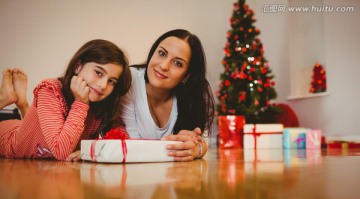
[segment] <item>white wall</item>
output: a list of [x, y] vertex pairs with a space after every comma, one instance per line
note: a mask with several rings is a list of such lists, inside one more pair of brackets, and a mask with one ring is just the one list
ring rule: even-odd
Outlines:
[[[77, 49], [87, 41], [98, 38], [106, 39], [114, 42], [126, 51], [130, 59], [131, 65], [145, 61], [148, 52], [155, 39], [167, 31], [177, 28], [187, 29], [196, 34], [201, 38], [208, 58], [209, 76], [212, 82], [217, 81], [221, 69], [222, 47], [225, 43], [226, 33], [229, 26], [228, 21], [232, 7], [232, 0], [212, 0], [151, 0], [111, 0], [99, 1], [95, 0], [61, 1], [52, 1], [46, 0], [28, 1], [16, 0], [12, 1], [0, 0], [0, 69], [17, 66], [25, 70], [29, 77], [29, 101], [33, 99], [32, 90], [44, 78], [61, 76], [68, 62]], [[215, 74], [211, 69], [216, 67]]]
[[[32, 101], [32, 90], [42, 79], [61, 75], [64, 71], [68, 61], [80, 46], [91, 39], [100, 38], [112, 41], [125, 50], [129, 56], [131, 65], [144, 61], [151, 45], [159, 35], [171, 29], [178, 28], [185, 28], [198, 35], [203, 42], [208, 62], [208, 77], [215, 93], [219, 83], [219, 75], [223, 70], [221, 62], [224, 55], [223, 48], [226, 41], [226, 32], [230, 29], [229, 20], [232, 14], [234, 0], [109, 0], [99, 1], [95, 0], [59, 1], [40, 0], [34, 1], [10, 0], [0, 0], [0, 69], [17, 66], [25, 70], [29, 76], [28, 97]], [[266, 13], [261, 11], [264, 5], [275, 4], [289, 5], [287, 0], [247, 0], [249, 6], [255, 11], [256, 25], [261, 31], [260, 38], [265, 46], [265, 56], [269, 61], [275, 77], [278, 101], [290, 104], [298, 114], [301, 125], [307, 127], [323, 129], [325, 134], [329, 135], [342, 134], [360, 134], [355, 118], [360, 118], [359, 92], [357, 87], [357, 77], [360, 72], [360, 58], [357, 54], [359, 45], [360, 26], [358, 22], [360, 18], [360, 3], [356, 0], [349, 0], [341, 1], [343, 5], [355, 6], [355, 11], [351, 13], [338, 13], [324, 14], [324, 31], [325, 55], [330, 95], [325, 97], [287, 101], [287, 97], [291, 95], [290, 76], [289, 27], [289, 13]], [[335, 4], [339, 1], [324, 0], [324, 4]]]
[[299, 116], [301, 124], [314, 128], [321, 128], [326, 135], [360, 135], [360, 127], [358, 123], [360, 116], [360, 90], [358, 81], [360, 72], [360, 60], [359, 51], [360, 41], [359, 37], [360, 33], [360, 2], [357, 0], [348, 0], [342, 1], [324, 0], [324, 5], [335, 6], [354, 6], [354, 12], [340, 13], [324, 13], [324, 34], [325, 56], [327, 71], [327, 84], [330, 95], [318, 98], [313, 98], [301, 100], [291, 101], [290, 105], [292, 105]]

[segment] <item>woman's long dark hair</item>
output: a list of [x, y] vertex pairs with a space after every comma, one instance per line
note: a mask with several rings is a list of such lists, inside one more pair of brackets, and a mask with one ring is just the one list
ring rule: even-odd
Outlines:
[[94, 62], [100, 64], [106, 64], [111, 63], [120, 65], [123, 69], [120, 77], [115, 85], [112, 93], [105, 99], [99, 102], [90, 103], [90, 110], [98, 118], [102, 118], [102, 122], [96, 131], [94, 136], [105, 133], [111, 126], [113, 121], [119, 118], [119, 105], [120, 97], [124, 95], [129, 90], [131, 83], [131, 75], [127, 58], [121, 49], [111, 42], [104, 40], [97, 39], [88, 42], [81, 47], [75, 54], [70, 61], [64, 75], [58, 79], [63, 83], [62, 93], [64, 94], [67, 105], [69, 109], [74, 101], [74, 96], [70, 88], [71, 80], [75, 73], [76, 68], [80, 64], [82, 65], [90, 62]]
[[191, 57], [188, 71], [186, 76], [189, 75], [186, 83], [179, 83], [173, 91], [177, 98], [178, 116], [173, 133], [176, 134], [181, 130], [185, 129], [188, 130], [192, 130], [198, 126], [204, 133], [205, 128], [211, 134], [211, 127], [214, 116], [214, 98], [209, 84], [206, 78], [206, 60], [204, 51], [201, 43], [197, 36], [186, 30], [180, 29], [175, 29], [167, 32], [158, 38], [152, 46], [148, 55], [146, 64], [133, 66], [139, 68], [144, 67], [146, 68], [145, 77], [145, 81], [149, 83], [147, 72], [148, 65], [156, 49], [163, 40], [169, 37], [176, 37], [185, 41], [188, 43], [191, 49]]

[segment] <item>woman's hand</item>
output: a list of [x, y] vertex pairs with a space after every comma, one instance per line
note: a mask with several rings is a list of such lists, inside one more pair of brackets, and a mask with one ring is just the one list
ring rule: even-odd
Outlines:
[[202, 142], [203, 140], [201, 134], [202, 134], [201, 129], [197, 127], [198, 128], [196, 128], [192, 131], [186, 130], [182, 130], [176, 135], [187, 135], [192, 137], [193, 139], [194, 137], [194, 141]]
[[174, 156], [174, 160], [177, 161], [190, 161], [194, 159], [198, 156], [200, 152], [198, 146], [199, 139], [202, 143], [201, 132], [201, 131], [198, 127], [193, 130], [194, 131], [182, 130], [176, 135], [171, 135], [165, 136], [161, 139], [163, 140], [170, 141], [181, 141], [182, 143], [177, 144], [173, 144], [167, 145], [167, 149], [169, 150], [168, 155], [170, 156]]
[[81, 151], [79, 150], [77, 151], [76, 151], [70, 154], [66, 159], [66, 161], [75, 161], [73, 162], [78, 161], [81, 159]]
[[89, 104], [89, 97], [90, 89], [87, 85], [87, 84], [83, 79], [82, 77], [77, 76], [73, 76], [71, 80], [70, 88], [74, 96], [75, 100], [83, 102], [87, 104]]

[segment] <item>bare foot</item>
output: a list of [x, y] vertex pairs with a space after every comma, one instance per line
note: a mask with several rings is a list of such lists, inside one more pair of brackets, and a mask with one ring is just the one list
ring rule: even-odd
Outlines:
[[14, 90], [12, 80], [12, 70], [8, 68], [7, 68], [3, 70], [3, 76], [1, 85], [0, 90], [0, 109], [2, 109], [6, 106], [9, 105], [18, 101], [18, 98]]
[[21, 113], [22, 117], [24, 117], [29, 106], [26, 96], [27, 88], [27, 76], [25, 72], [20, 69], [14, 67], [12, 75], [13, 79], [12, 78], [14, 89], [14, 90], [18, 98], [16, 105], [19, 109]]

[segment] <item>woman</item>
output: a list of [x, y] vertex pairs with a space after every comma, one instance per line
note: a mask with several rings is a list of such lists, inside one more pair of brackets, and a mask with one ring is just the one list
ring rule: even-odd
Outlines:
[[132, 76], [132, 86], [130, 90], [122, 99], [122, 119], [125, 123], [127, 131], [131, 138], [158, 139], [183, 141], [182, 144], [170, 145], [167, 147], [170, 156], [174, 156], [175, 161], [187, 161], [202, 157], [207, 152], [207, 145], [202, 140], [201, 136], [205, 130], [210, 131], [214, 115], [214, 101], [208, 81], [206, 79], [206, 60], [202, 45], [198, 37], [185, 30], [177, 29], [168, 32], [159, 37], [151, 47], [146, 63], [139, 65], [132, 66], [131, 70]]

